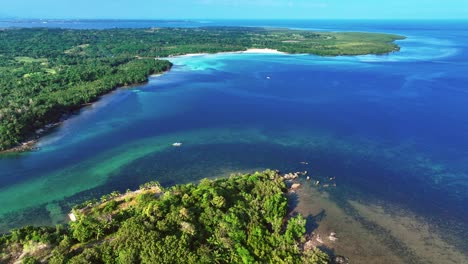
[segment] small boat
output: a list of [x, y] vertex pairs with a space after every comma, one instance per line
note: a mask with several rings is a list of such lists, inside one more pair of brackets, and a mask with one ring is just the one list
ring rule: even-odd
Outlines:
[[173, 142], [172, 146], [177, 147], [181, 147], [182, 145], [182, 143], [178, 142], [174, 143]]

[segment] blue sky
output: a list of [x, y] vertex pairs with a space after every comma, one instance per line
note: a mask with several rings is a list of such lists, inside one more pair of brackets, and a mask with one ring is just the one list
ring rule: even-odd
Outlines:
[[0, 17], [37, 18], [86, 18], [145, 19], [258, 19], [451, 19], [468, 18], [468, 0], [393, 0], [389, 1], [369, 0], [222, 0], [88, 0], [0, 0]]

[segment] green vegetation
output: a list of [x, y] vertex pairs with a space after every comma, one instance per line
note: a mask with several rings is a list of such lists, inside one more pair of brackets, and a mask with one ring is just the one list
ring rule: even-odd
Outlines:
[[63, 115], [80, 108], [84, 104], [94, 101], [100, 96], [117, 87], [144, 82], [150, 74], [166, 71], [171, 68], [171, 63], [164, 60], [157, 60], [153, 58], [201, 52], [210, 53], [230, 51], [241, 51], [250, 48], [270, 48], [290, 53], [308, 53], [328, 56], [370, 54], [384, 54], [400, 49], [393, 41], [404, 37], [394, 35], [365, 33], [330, 33], [276, 29], [220, 27], [187, 29], [175, 28], [87, 30], [43, 29], [12, 29], [0, 30], [0, 150], [8, 149], [35, 135], [34, 131], [59, 120]]
[[287, 207], [286, 186], [280, 175], [272, 170], [265, 172], [232, 177], [215, 181], [204, 179], [197, 185], [192, 184], [180, 185], [164, 190], [156, 183], [151, 183], [141, 187], [139, 191], [132, 192], [122, 195], [115, 193], [103, 197], [100, 202], [89, 202], [77, 207], [73, 210], [77, 220], [66, 227], [58, 226], [56, 228], [30, 227], [14, 230], [10, 234], [0, 237], [0, 263], [10, 263], [21, 260], [25, 263], [215, 263], [310, 263], [323, 264], [328, 263], [328, 256], [317, 249], [303, 252], [300, 247], [304, 241], [305, 227], [306, 220], [300, 215], [287, 218]]

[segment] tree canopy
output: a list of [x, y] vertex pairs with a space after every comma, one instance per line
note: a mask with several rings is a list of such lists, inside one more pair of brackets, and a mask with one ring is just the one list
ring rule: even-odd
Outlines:
[[289, 53], [307, 53], [328, 56], [370, 54], [383, 54], [400, 49], [393, 41], [403, 37], [394, 35], [367, 33], [332, 33], [275, 29], [223, 27], [211, 28], [168, 28], [89, 30], [49, 29], [8, 29], [0, 30], [0, 150], [5, 150], [21, 143], [26, 139], [36, 136], [35, 132], [85, 104], [95, 101], [100, 96], [118, 87], [146, 81], [149, 75], [169, 70], [172, 66], [169, 61], [154, 59], [177, 55], [202, 52], [209, 53], [245, 50], [249, 48], [270, 48]]
[[[117, 193], [103, 197], [99, 202], [85, 203], [73, 210], [77, 220], [64, 227], [49, 228], [45, 227], [26, 227], [14, 230], [10, 234], [0, 237], [0, 262], [13, 263], [21, 254], [23, 263], [211, 263], [310, 263], [323, 264], [328, 263], [328, 255], [317, 249], [305, 252], [300, 248], [304, 240], [306, 220], [300, 215], [288, 216], [287, 189], [282, 177], [276, 171], [267, 171], [260, 173], [250, 174], [217, 180], [204, 179], [197, 185], [193, 184], [179, 185], [164, 190], [156, 183], [145, 185], [140, 190], [121, 195]], [[42, 251], [30, 249], [42, 247]]]

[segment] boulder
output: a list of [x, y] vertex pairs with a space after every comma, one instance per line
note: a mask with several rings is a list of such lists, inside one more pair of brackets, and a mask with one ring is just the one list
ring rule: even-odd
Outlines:
[[74, 213], [69, 213], [71, 214], [68, 214], [69, 219], [73, 222], [76, 222], [77, 220], [77, 219]]
[[301, 184], [300, 183], [296, 183], [292, 185], [291, 188], [293, 190], [295, 190], [299, 188], [300, 186], [301, 188]]
[[322, 244], [324, 243], [319, 234], [318, 236], [317, 234], [316, 241]]
[[334, 260], [333, 258], [333, 263], [336, 264], [349, 264], [349, 258], [347, 258], [343, 256], [335, 256]]
[[293, 180], [298, 178], [300, 176], [296, 173], [287, 173], [289, 174], [285, 174], [283, 177], [283, 179], [288, 180]]
[[304, 251], [312, 250], [312, 249], [316, 248], [316, 246], [314, 242], [315, 241], [309, 240], [304, 244]]

